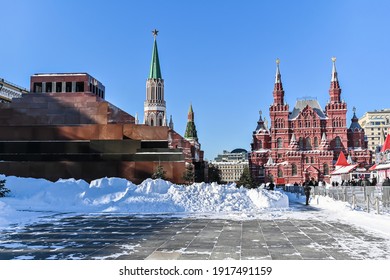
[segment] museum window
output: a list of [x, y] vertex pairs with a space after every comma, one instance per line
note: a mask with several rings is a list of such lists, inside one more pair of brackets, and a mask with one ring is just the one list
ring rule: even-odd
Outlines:
[[323, 166], [323, 171], [324, 175], [328, 175], [329, 173], [329, 169], [328, 164], [324, 163]]
[[341, 141], [339, 136], [338, 135], [335, 139], [335, 146], [336, 148], [340, 148], [341, 146]]
[[278, 138], [277, 141], [277, 148], [283, 148], [283, 145], [282, 138]]
[[316, 137], [314, 137], [314, 147], [317, 148], [318, 148], [318, 138]]
[[296, 164], [293, 163], [292, 166], [292, 176], [296, 176], [297, 174], [297, 168]]
[[261, 140], [260, 140], [258, 145], [259, 149], [262, 149], [263, 148], [263, 144]]
[[312, 156], [311, 158], [311, 162], [313, 165], [314, 161], [314, 158]]
[[278, 177], [281, 178], [283, 177], [283, 172], [281, 168], [278, 168]]
[[355, 140], [355, 146], [353, 147], [359, 147], [359, 140]]
[[312, 148], [311, 145], [311, 141], [309, 137], [307, 137], [306, 140], [306, 150], [310, 150]]
[[299, 139], [299, 147], [302, 151], [303, 149], [303, 139], [301, 136]]

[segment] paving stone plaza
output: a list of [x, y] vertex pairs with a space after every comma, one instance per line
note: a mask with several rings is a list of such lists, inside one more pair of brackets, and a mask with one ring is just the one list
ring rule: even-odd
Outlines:
[[[142, 216], [120, 215], [97, 215], [86, 215], [66, 216], [31, 225], [17, 230], [11, 228], [0, 233], [0, 260], [21, 259], [83, 259], [96, 260], [100, 259], [141, 260], [223, 260], [227, 259], [242, 260], [255, 260], [259, 259], [272, 260], [324, 260], [379, 259], [390, 259], [390, 250], [387, 246], [387, 240], [345, 223], [316, 220], [292, 219], [264, 219], [242, 220], [212, 219], [205, 217], [182, 217], [166, 215], [146, 215]], [[311, 208], [298, 205], [295, 211], [316, 211]]]

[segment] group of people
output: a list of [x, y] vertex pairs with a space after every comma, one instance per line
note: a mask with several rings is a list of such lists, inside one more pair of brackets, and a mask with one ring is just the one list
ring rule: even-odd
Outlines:
[[376, 186], [377, 184], [377, 180], [375, 177], [370, 180], [367, 178], [363, 178], [365, 177], [357, 179], [353, 178], [350, 180], [347, 181], [343, 179], [340, 185], [339, 182], [332, 182], [332, 186], [334, 187], [338, 187], [339, 185], [344, 186]]

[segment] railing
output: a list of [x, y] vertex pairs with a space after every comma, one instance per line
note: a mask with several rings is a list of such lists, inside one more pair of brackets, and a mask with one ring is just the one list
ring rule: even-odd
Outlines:
[[[319, 197], [326, 196], [333, 198], [334, 200], [338, 200], [346, 202], [350, 204], [352, 209], [361, 209], [368, 212], [374, 210], [378, 214], [386, 212], [386, 213], [390, 213], [390, 186], [343, 186], [335, 187], [315, 186], [317, 187], [312, 187], [311, 196], [320, 205], [320, 201]], [[299, 196], [304, 194], [302, 186], [284, 186], [283, 189], [288, 192], [295, 193]]]
[[29, 91], [27, 89], [17, 85], [6, 80], [2, 78], [0, 78], [0, 82], [8, 84], [16, 88], [17, 88], [21, 91], [27, 91], [25, 92]]

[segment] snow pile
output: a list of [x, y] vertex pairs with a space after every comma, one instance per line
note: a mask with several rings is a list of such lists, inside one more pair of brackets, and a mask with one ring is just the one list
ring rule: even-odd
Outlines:
[[104, 178], [93, 181], [89, 184], [82, 180], [69, 179], [52, 182], [43, 179], [21, 178], [12, 176], [8, 177], [0, 176], [0, 179], [6, 179], [6, 187], [11, 190], [8, 197], [2, 198], [0, 202], [0, 224], [7, 224], [8, 217], [15, 215], [16, 210], [32, 212], [36, 211], [93, 213], [100, 212], [133, 213], [206, 213], [210, 214], [221, 213], [252, 214], [260, 212], [266, 209], [273, 209], [288, 208], [289, 204], [287, 196], [281, 192], [265, 190], [261, 188], [248, 190], [242, 187], [238, 189], [235, 184], [226, 185], [195, 183], [189, 186], [178, 185], [159, 179], [155, 180], [149, 179], [138, 185], [121, 178]]

